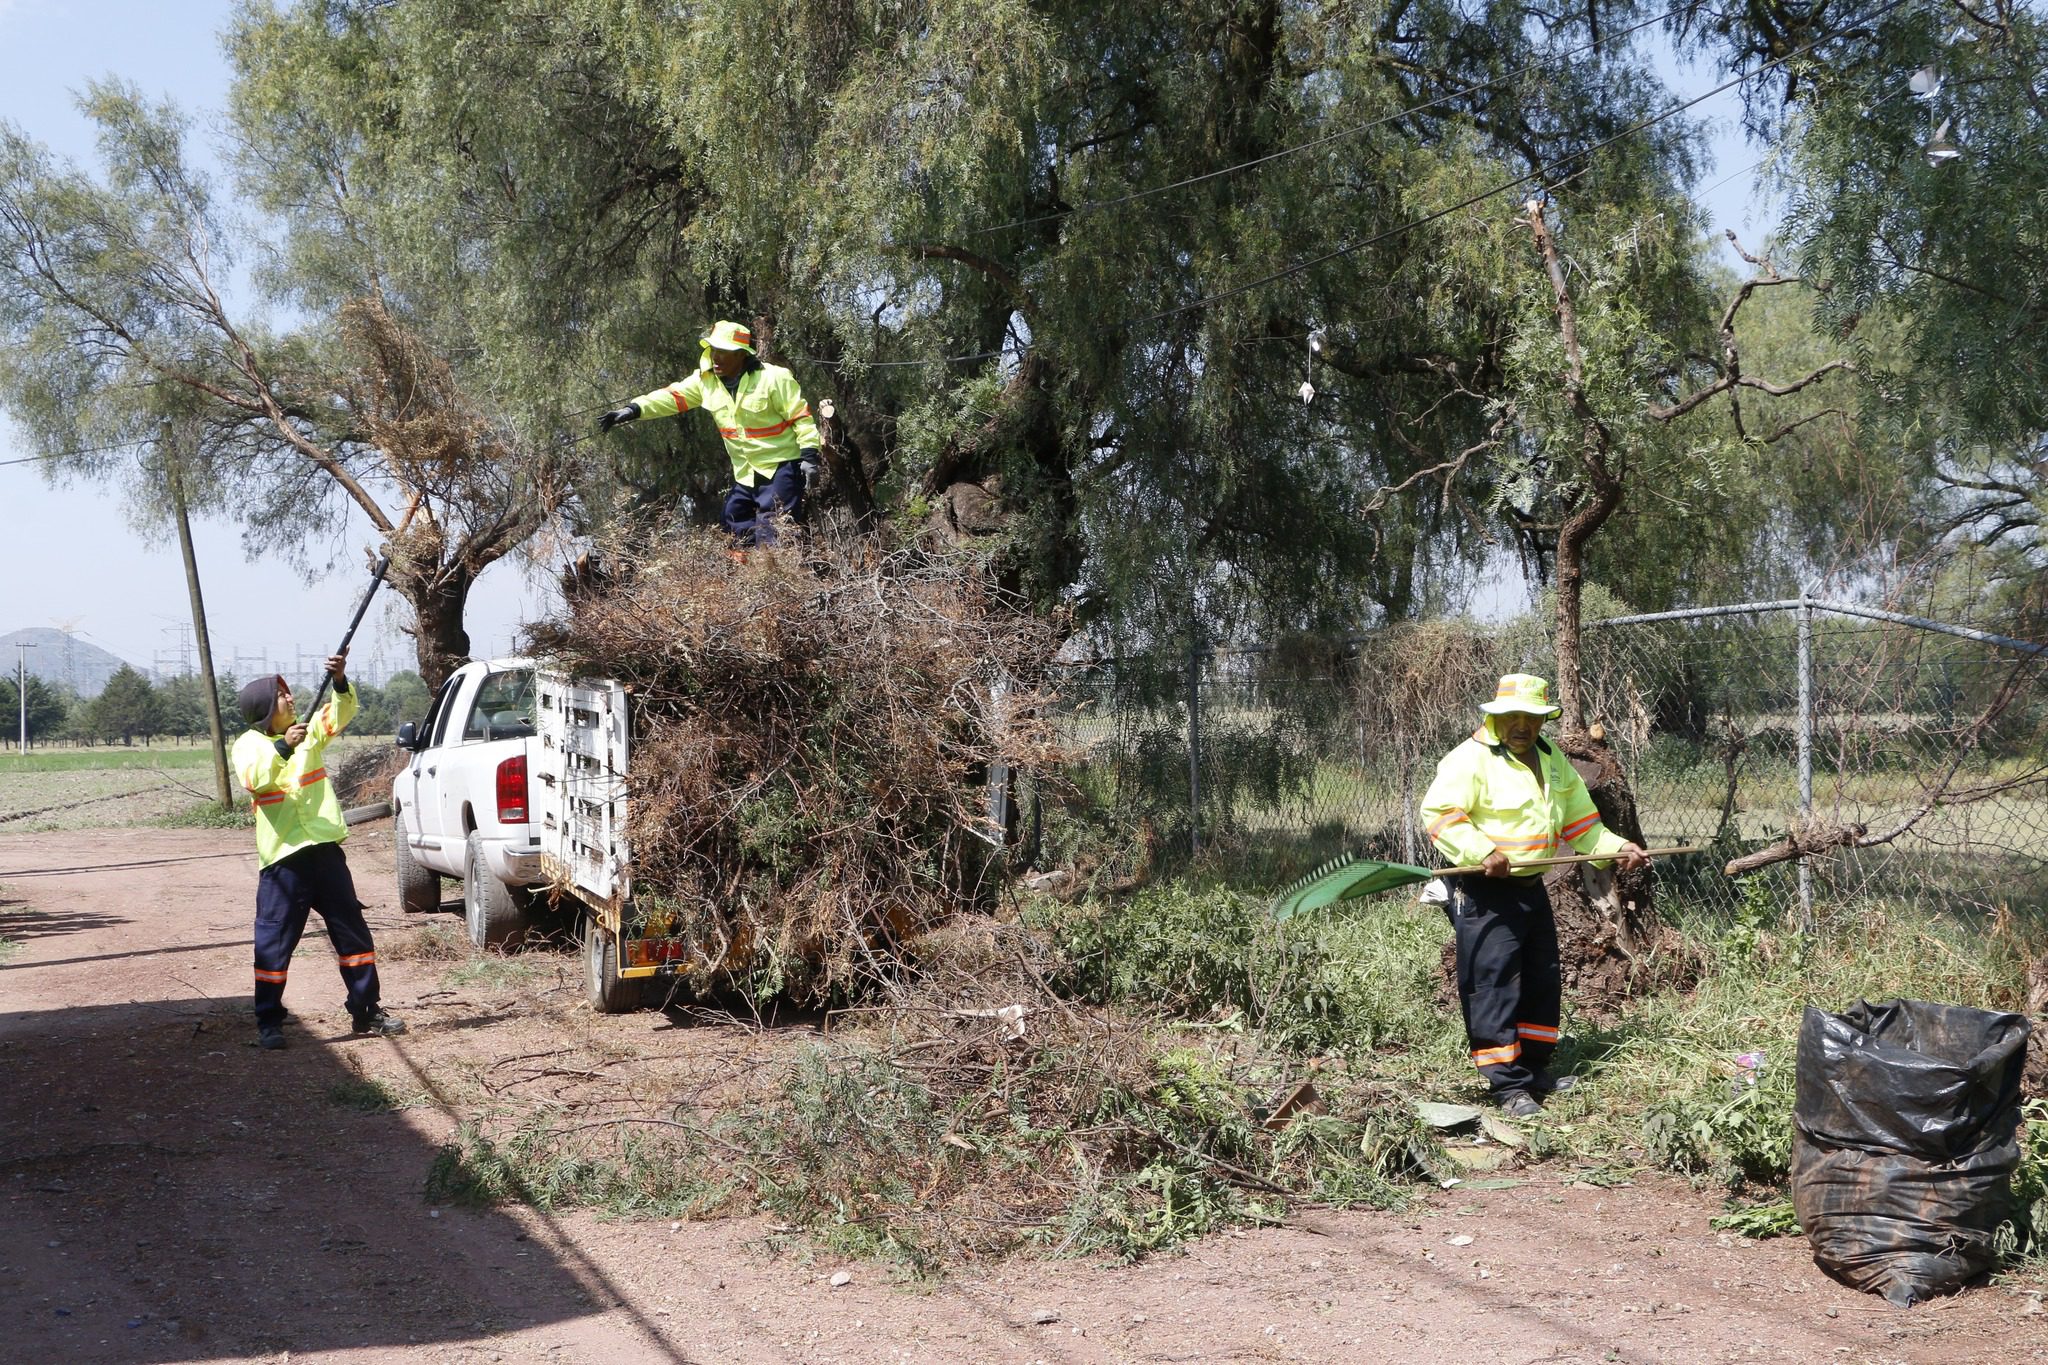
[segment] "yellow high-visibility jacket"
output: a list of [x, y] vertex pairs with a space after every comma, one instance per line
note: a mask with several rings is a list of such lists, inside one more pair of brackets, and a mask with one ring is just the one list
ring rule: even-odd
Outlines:
[[708, 357], [704, 366], [683, 380], [635, 399], [642, 420], [677, 415], [702, 406], [712, 415], [731, 461], [735, 483], [749, 488], [807, 448], [816, 449], [821, 441], [810, 409], [793, 374], [784, 367], [765, 364], [741, 374], [731, 392], [709, 367]]
[[[1546, 778], [1540, 789], [1532, 772], [1501, 743], [1490, 720], [1441, 760], [1419, 811], [1434, 846], [1455, 865], [1476, 865], [1497, 849], [1516, 864], [1557, 855], [1564, 844], [1577, 853], [1599, 855], [1618, 853], [1626, 841], [1605, 828], [1582, 778], [1560, 749], [1539, 737], [1536, 752]], [[1513, 876], [1540, 876], [1541, 868], [1517, 868]]]
[[259, 866], [266, 867], [312, 844], [341, 842], [348, 837], [339, 799], [327, 777], [323, 754], [328, 744], [356, 714], [359, 705], [353, 688], [347, 691], [335, 690], [308, 726], [307, 738], [285, 759], [276, 750], [277, 737], [253, 727], [237, 738], [231, 752], [234, 770], [254, 801]]

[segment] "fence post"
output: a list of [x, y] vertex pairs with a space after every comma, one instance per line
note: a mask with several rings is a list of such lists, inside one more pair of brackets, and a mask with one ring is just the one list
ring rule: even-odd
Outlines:
[[1200, 677], [1201, 662], [1199, 636], [1191, 636], [1187, 666], [1187, 700], [1188, 750], [1190, 792], [1190, 855], [1199, 854], [1200, 792]]
[[[1812, 749], [1814, 722], [1812, 688], [1812, 605], [1808, 592], [1802, 586], [1797, 609], [1797, 707], [1798, 711], [1797, 764], [1802, 828], [1810, 825], [1812, 812]], [[1803, 852], [1797, 860], [1799, 911], [1799, 932], [1810, 935], [1814, 929], [1811, 865]]]

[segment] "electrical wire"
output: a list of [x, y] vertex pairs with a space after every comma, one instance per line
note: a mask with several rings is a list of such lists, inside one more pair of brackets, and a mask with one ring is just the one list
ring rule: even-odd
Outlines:
[[1068, 208], [972, 230], [965, 236], [974, 237], [1054, 220], [1081, 213], [1117, 207], [1251, 169], [1302, 152], [1322, 147], [1431, 109], [1447, 102], [1513, 81], [1536, 70], [1593, 52], [1673, 17], [1688, 7], [1681, 3], [1666, 12], [1582, 46], [1536, 60], [1501, 75], [1448, 92], [1424, 102], [1277, 151], [1178, 180], [1165, 185], [1075, 205]]
[[115, 452], [150, 443], [150, 438], [138, 438], [133, 440], [100, 447], [57, 452], [0, 460], [0, 467], [39, 463], [98, 454]]

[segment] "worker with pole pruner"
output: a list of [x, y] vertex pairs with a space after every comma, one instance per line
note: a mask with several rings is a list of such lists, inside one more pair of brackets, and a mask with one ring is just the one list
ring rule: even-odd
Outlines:
[[405, 1025], [381, 1007], [375, 946], [340, 845], [348, 836], [341, 805], [325, 764], [326, 748], [356, 714], [358, 702], [345, 674], [347, 642], [326, 661], [325, 672], [333, 693], [322, 702], [328, 683], [313, 697], [313, 715], [300, 718], [294, 695], [282, 675], [256, 679], [241, 689], [237, 700], [248, 727], [231, 749], [234, 769], [250, 794], [255, 816], [259, 873], [254, 933], [254, 1006], [260, 1047], [268, 1051], [285, 1047], [283, 998], [290, 964], [312, 911], [319, 911], [334, 946], [355, 1034], [391, 1036], [405, 1032]]
[[731, 555], [742, 562], [749, 547], [779, 544], [778, 521], [804, 524], [806, 494], [818, 466], [820, 437], [810, 409], [792, 372], [759, 360], [750, 328], [722, 319], [701, 342], [701, 359], [696, 373], [602, 414], [599, 424], [603, 432], [632, 421], [673, 416], [701, 407], [711, 413], [732, 465], [732, 482], [721, 509], [721, 523], [732, 539]]
[[1493, 700], [1481, 705], [1482, 725], [1441, 760], [1419, 811], [1435, 847], [1455, 864], [1479, 864], [1484, 874], [1447, 878], [1455, 940], [1459, 997], [1472, 1058], [1504, 1113], [1521, 1119], [1539, 1114], [1545, 1095], [1571, 1087], [1573, 1077], [1554, 1077], [1546, 1068], [1560, 1034], [1562, 982], [1557, 934], [1541, 867], [1526, 866], [1568, 845], [1578, 854], [1616, 857], [1630, 870], [1648, 865], [1642, 848], [1606, 829], [1584, 781], [1562, 751], [1540, 735], [1544, 722], [1560, 714], [1544, 678], [1518, 673], [1501, 677]]

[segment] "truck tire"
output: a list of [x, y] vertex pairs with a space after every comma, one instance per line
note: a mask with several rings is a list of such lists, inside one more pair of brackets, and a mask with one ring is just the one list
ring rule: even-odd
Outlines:
[[394, 858], [398, 902], [404, 913], [423, 914], [438, 912], [441, 905], [442, 879], [440, 875], [416, 861], [411, 852], [402, 814], [393, 823]]
[[483, 854], [480, 836], [472, 831], [466, 841], [463, 886], [463, 899], [467, 936], [476, 947], [488, 949], [512, 946], [524, 935], [525, 919], [509, 887], [492, 875]]
[[593, 915], [585, 914], [582, 926], [585, 972], [585, 995], [593, 1009], [600, 1013], [613, 1014], [628, 1012], [639, 1007], [643, 997], [641, 980], [620, 978], [617, 943]]

